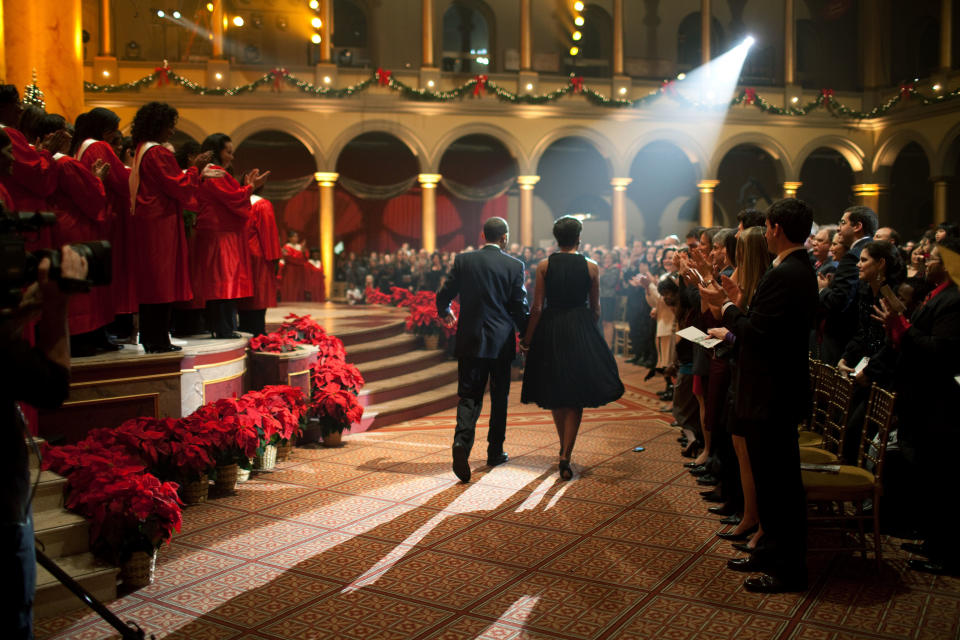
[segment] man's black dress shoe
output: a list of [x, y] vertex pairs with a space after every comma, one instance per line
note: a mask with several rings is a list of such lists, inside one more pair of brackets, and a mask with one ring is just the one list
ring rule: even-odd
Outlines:
[[960, 567], [949, 566], [933, 560], [912, 559], [908, 561], [908, 568], [912, 570], [927, 573], [938, 575], [950, 575], [955, 576], [960, 575]]
[[164, 345], [149, 345], [151, 346], [144, 345], [144, 349], [146, 353], [164, 353], [180, 351], [183, 349], [179, 346], [170, 344]]
[[471, 475], [471, 470], [468, 461], [468, 454], [465, 447], [456, 443], [452, 448], [453, 462], [452, 468], [455, 474], [461, 482], [465, 483], [469, 482]]
[[754, 593], [772, 594], [790, 592], [799, 592], [807, 590], [808, 587], [806, 579], [790, 580], [785, 580], [766, 574], [749, 578], [744, 581], [743, 585], [746, 591]]
[[900, 548], [903, 550], [916, 555], [922, 555], [926, 557], [928, 554], [925, 550], [924, 545], [910, 542], [905, 542], [900, 545]]
[[709, 474], [707, 467], [701, 464], [693, 467], [689, 469], [689, 473], [695, 477], [701, 477]]
[[754, 526], [741, 533], [729, 532], [717, 532], [716, 534], [719, 538], [731, 541], [745, 541], [758, 529], [757, 525]]
[[738, 511], [737, 507], [730, 503], [726, 503], [719, 506], [714, 506], [708, 507], [708, 512], [716, 515], [725, 516], [731, 516], [737, 513]]
[[706, 491], [701, 491], [700, 494], [705, 501], [715, 503], [722, 503], [727, 501], [715, 490], [710, 490]]
[[717, 486], [720, 482], [720, 480], [714, 476], [710, 474], [706, 474], [697, 478], [697, 484], [704, 486]]
[[486, 463], [488, 467], [492, 467], [497, 466], [506, 462], [510, 459], [506, 452], [502, 452], [491, 456], [489, 454]]
[[727, 517], [723, 518], [719, 521], [721, 524], [728, 525], [738, 525], [742, 521], [742, 517], [738, 514], [734, 514]]
[[750, 547], [747, 543], [743, 542], [733, 542], [731, 546], [736, 550], [750, 554], [754, 553], [755, 548]]
[[748, 556], [750, 557], [730, 559], [727, 562], [727, 568], [734, 571], [750, 573], [753, 572], [762, 572], [765, 568], [764, 563], [760, 561], [754, 556]]
[[702, 465], [694, 461], [692, 461], [690, 462], [683, 463], [683, 467], [688, 469], [692, 469]]

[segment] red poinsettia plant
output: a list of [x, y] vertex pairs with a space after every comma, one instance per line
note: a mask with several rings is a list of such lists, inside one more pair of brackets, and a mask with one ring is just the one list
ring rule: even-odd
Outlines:
[[197, 437], [206, 442], [217, 466], [222, 466], [236, 463], [242, 468], [250, 468], [250, 459], [256, 452], [262, 437], [261, 423], [262, 419], [259, 412], [248, 413], [237, 398], [223, 398], [215, 402], [204, 405], [184, 420], [186, 427]]
[[392, 305], [399, 307], [408, 307], [414, 302], [414, 294], [409, 289], [393, 286], [390, 289], [391, 293], [390, 296]]
[[291, 312], [285, 317], [284, 321], [278, 329], [278, 332], [292, 333], [292, 336], [298, 343], [315, 345], [327, 334], [322, 326], [318, 323], [309, 315], [300, 316]]
[[284, 353], [293, 351], [302, 348], [298, 342], [296, 332], [285, 330], [280, 330], [270, 333], [257, 336], [250, 340], [249, 345], [250, 349], [255, 352]]
[[311, 376], [312, 388], [317, 389], [335, 383], [357, 395], [366, 382], [356, 366], [334, 359], [324, 362], [319, 360], [313, 365]]
[[261, 444], [276, 444], [292, 440], [300, 434], [307, 407], [305, 395], [301, 389], [285, 385], [270, 385], [258, 391], [248, 392], [238, 400], [239, 410], [257, 418], [261, 436]]
[[336, 382], [332, 382], [321, 387], [314, 387], [311, 399], [311, 408], [321, 424], [322, 435], [326, 436], [334, 432], [341, 432], [360, 420], [363, 414], [363, 408], [358, 401], [356, 393]]
[[315, 344], [318, 349], [319, 361], [325, 361], [333, 359], [341, 361], [346, 361], [347, 352], [341, 339], [329, 334], [327, 334], [320, 339]]
[[[436, 293], [428, 291], [420, 291], [412, 301], [406, 323], [406, 330], [421, 336], [444, 334], [447, 338], [453, 336], [456, 332], [456, 321], [449, 327], [441, 321], [436, 308]], [[451, 305], [451, 309], [455, 317], [459, 316], [459, 304], [455, 300]]]
[[391, 295], [383, 293], [378, 289], [369, 286], [365, 288], [364, 295], [367, 304], [390, 304], [392, 299]]

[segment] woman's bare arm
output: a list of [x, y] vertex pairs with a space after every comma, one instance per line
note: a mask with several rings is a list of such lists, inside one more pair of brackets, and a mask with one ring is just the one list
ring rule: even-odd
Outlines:
[[548, 264], [548, 260], [542, 260], [537, 264], [534, 298], [527, 327], [526, 333], [522, 341], [525, 346], [529, 346], [531, 342], [542, 312], [545, 295], [545, 277]]

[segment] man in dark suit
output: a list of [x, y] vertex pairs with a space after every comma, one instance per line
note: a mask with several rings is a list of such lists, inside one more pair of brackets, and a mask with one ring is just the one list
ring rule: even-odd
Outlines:
[[462, 482], [469, 482], [471, 472], [468, 460], [474, 439], [475, 428], [481, 409], [484, 390], [488, 379], [490, 384], [491, 410], [488, 435], [487, 464], [492, 467], [506, 462], [509, 456], [503, 451], [510, 380], [510, 364], [514, 357], [516, 348], [515, 331], [524, 332], [528, 316], [523, 263], [504, 252], [508, 239], [508, 226], [505, 220], [495, 217], [485, 221], [483, 232], [486, 243], [481, 249], [457, 255], [452, 268], [437, 296], [438, 315], [448, 323], [454, 320], [449, 305], [459, 293], [461, 314], [457, 328], [455, 354], [459, 361], [457, 421], [453, 447], [453, 471]]
[[760, 281], [748, 309], [737, 307], [741, 292], [730, 279], [722, 278], [723, 290], [701, 286], [702, 294], [707, 301], [722, 307], [724, 325], [735, 335], [739, 353], [734, 379], [735, 391], [734, 411], [744, 427], [750, 461], [755, 480], [762, 537], [754, 554], [749, 558], [729, 560], [727, 567], [739, 571], [764, 573], [760, 576], [747, 579], [743, 585], [748, 591], [768, 593], [806, 590], [806, 501], [801, 475], [798, 442], [798, 424], [809, 411], [810, 394], [808, 356], [808, 336], [817, 305], [817, 283], [814, 270], [803, 246], [812, 224], [812, 210], [805, 202], [794, 199], [784, 199], [774, 203], [766, 214], [766, 238], [769, 252], [775, 256], [772, 266]]
[[877, 215], [869, 207], [859, 205], [850, 207], [844, 211], [837, 230], [849, 250], [838, 262], [833, 278], [827, 287], [821, 290], [818, 314], [822, 328], [818, 353], [813, 354], [828, 365], [836, 366], [843, 354], [844, 349], [855, 333], [858, 321], [855, 301], [859, 283], [858, 261], [863, 248], [873, 237], [878, 225]]

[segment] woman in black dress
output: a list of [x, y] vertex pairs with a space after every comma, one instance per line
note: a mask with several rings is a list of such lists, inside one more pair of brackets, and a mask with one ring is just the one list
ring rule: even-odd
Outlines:
[[584, 407], [597, 407], [619, 399], [625, 391], [615, 361], [597, 325], [601, 312], [599, 300], [599, 269], [596, 263], [577, 253], [582, 226], [579, 220], [571, 216], [563, 216], [555, 222], [553, 231], [559, 250], [537, 265], [534, 301], [528, 327], [520, 348], [528, 351], [520, 402], [533, 403], [552, 412], [561, 446], [558, 468], [562, 479], [571, 480], [570, 458], [581, 422]]

